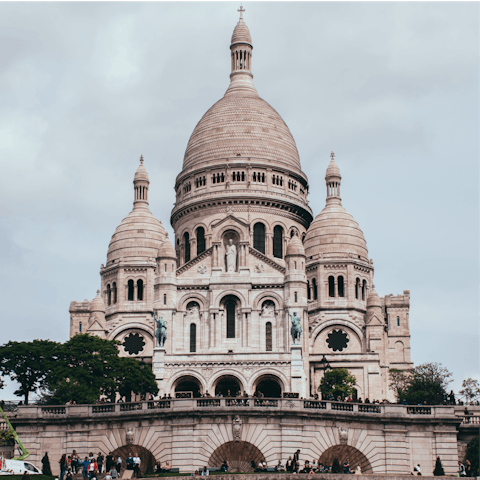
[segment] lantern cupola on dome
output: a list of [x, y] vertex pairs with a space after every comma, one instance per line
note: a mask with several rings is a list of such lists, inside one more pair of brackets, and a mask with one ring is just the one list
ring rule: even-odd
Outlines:
[[366, 242], [362, 231], [352, 215], [347, 212], [342, 205], [340, 194], [340, 185], [341, 177], [340, 170], [334, 159], [334, 155], [332, 151], [330, 164], [327, 169], [325, 178], [327, 190], [326, 207], [319, 213], [310, 226], [307, 232], [304, 243], [307, 260], [319, 255], [329, 259], [350, 257], [368, 262], [368, 251]]

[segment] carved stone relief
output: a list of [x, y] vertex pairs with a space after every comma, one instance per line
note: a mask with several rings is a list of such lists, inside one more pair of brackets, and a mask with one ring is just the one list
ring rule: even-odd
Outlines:
[[233, 435], [234, 441], [239, 441], [241, 440], [242, 426], [242, 422], [241, 418], [237, 415], [236, 415], [233, 420], [232, 431], [233, 429]]

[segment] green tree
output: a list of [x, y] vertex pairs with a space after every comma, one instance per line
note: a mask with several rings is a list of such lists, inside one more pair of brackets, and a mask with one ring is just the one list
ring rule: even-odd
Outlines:
[[4, 376], [8, 376], [12, 380], [17, 382], [21, 385], [13, 394], [24, 397], [25, 404], [29, 403], [29, 395], [45, 385], [49, 376], [56, 365], [57, 356], [60, 344], [47, 340], [35, 340], [32, 342], [18, 342], [12, 341], [0, 346], [0, 371]]
[[445, 474], [440, 458], [441, 457], [437, 457], [434, 470], [433, 473], [434, 476], [444, 476]]
[[336, 368], [331, 370], [327, 370], [320, 383], [319, 390], [326, 395], [332, 394], [336, 399], [338, 396], [347, 397], [354, 394], [356, 382], [356, 378], [348, 372], [347, 368]]
[[53, 394], [49, 403], [56, 404], [64, 404], [68, 401], [75, 400], [77, 404], [95, 403], [104, 392], [115, 392], [115, 381], [112, 375], [118, 356], [117, 341], [106, 340], [89, 334], [77, 334], [63, 345], [59, 357], [59, 362], [49, 380], [49, 389]]
[[398, 402], [406, 402], [409, 404], [422, 404], [425, 402], [429, 405], [433, 405], [442, 404], [446, 393], [446, 386], [453, 380], [448, 380], [452, 374], [440, 363], [431, 362], [420, 365], [410, 370], [404, 371], [395, 370], [395, 369], [390, 370], [390, 388], [395, 392]]
[[478, 380], [470, 378], [468, 378], [462, 381], [462, 390], [458, 391], [461, 395], [465, 395], [467, 403], [471, 403], [477, 396], [480, 396], [480, 386]]
[[468, 474], [472, 477], [480, 476], [479, 475], [479, 436], [476, 436], [467, 446], [466, 455], [466, 459], [470, 460], [471, 466], [471, 472]]
[[158, 393], [158, 387], [153, 373], [149, 365], [143, 365], [137, 360], [132, 358], [118, 357], [115, 361], [110, 364], [112, 378], [114, 379], [115, 384], [114, 389], [105, 392], [106, 396], [113, 397], [116, 391], [123, 397], [128, 397], [132, 392], [136, 394], [146, 394], [151, 393], [155, 395]]
[[47, 393], [44, 397], [49, 404], [63, 404], [74, 399], [77, 404], [95, 403], [103, 395], [114, 399], [116, 392], [123, 396], [128, 396], [131, 392], [138, 393], [157, 393], [158, 389], [153, 372], [148, 365], [142, 370], [139, 360], [129, 358], [119, 357], [117, 345], [120, 345], [118, 341], [107, 340], [87, 334], [77, 334], [64, 344], [61, 350], [58, 366], [50, 379], [49, 388], [51, 395]]

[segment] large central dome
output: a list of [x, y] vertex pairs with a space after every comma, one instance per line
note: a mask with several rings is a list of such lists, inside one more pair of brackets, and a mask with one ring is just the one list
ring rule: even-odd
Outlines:
[[265, 101], [254, 92], [238, 92], [227, 94], [207, 111], [195, 128], [187, 146], [183, 165], [184, 169], [215, 159], [235, 156], [256, 157], [273, 160], [300, 170], [300, 161], [295, 142], [287, 126], [278, 113]]
[[208, 110], [196, 126], [187, 145], [183, 165], [183, 170], [199, 166], [213, 160], [239, 156], [265, 159], [277, 163], [282, 167], [292, 168], [296, 171], [300, 170], [300, 161], [295, 142], [287, 126], [281, 117], [267, 102], [260, 98], [252, 82], [251, 63], [251, 37], [247, 26], [241, 17], [232, 37], [232, 66], [231, 83], [224, 97]]

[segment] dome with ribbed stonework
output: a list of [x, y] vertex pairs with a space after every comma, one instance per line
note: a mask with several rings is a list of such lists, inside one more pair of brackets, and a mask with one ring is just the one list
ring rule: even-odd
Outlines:
[[196, 126], [187, 145], [183, 165], [183, 170], [195, 167], [205, 167], [212, 160], [223, 160], [229, 157], [238, 157], [257, 158], [280, 167], [300, 170], [300, 159], [294, 139], [289, 129], [279, 114], [264, 100], [258, 94], [252, 82], [253, 75], [251, 70], [252, 42], [248, 28], [241, 17], [232, 35], [231, 56], [231, 83], [224, 96], [207, 111]]

